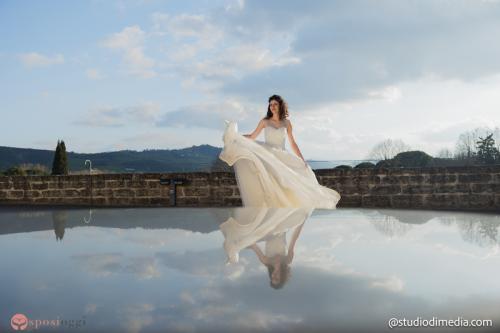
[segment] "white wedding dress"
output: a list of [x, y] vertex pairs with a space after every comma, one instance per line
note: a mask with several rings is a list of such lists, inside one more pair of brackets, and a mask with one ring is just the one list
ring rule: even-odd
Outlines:
[[288, 251], [287, 246], [286, 234], [294, 230], [305, 222], [312, 214], [315, 208], [299, 207], [280, 208], [258, 207], [239, 207], [234, 209], [232, 216], [225, 221], [219, 227], [224, 236], [224, 247], [227, 257], [226, 263], [237, 263], [239, 260], [239, 255], [240, 251], [260, 241], [265, 242], [264, 254], [270, 258], [276, 255], [287, 255]]
[[319, 184], [312, 169], [307, 165], [296, 155], [285, 149], [285, 142], [287, 131], [285, 126], [275, 127], [268, 123], [264, 129], [265, 142], [250, 139], [239, 133], [236, 121], [226, 121], [226, 128], [223, 136], [224, 148], [218, 157], [229, 165], [234, 167], [236, 178], [243, 206], [288, 207], [305, 207], [329, 209], [335, 209], [341, 195], [336, 191]]

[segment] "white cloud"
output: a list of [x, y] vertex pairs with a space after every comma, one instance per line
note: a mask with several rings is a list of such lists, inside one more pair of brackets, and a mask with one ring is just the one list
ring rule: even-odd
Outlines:
[[112, 107], [102, 107], [91, 110], [84, 119], [78, 120], [74, 122], [74, 124], [95, 127], [119, 127], [125, 125], [122, 115], [119, 109]]
[[84, 314], [94, 314], [96, 311], [99, 306], [100, 308], [100, 306], [94, 303], [90, 303], [85, 306]]
[[86, 113], [83, 118], [73, 122], [74, 124], [95, 127], [119, 127], [131, 124], [143, 123], [144, 124], [153, 124], [159, 116], [160, 108], [159, 104], [152, 102], [147, 102], [134, 106], [119, 108], [121, 107], [113, 107], [107, 106], [95, 108]]
[[154, 258], [144, 257], [135, 257], [130, 259], [128, 264], [124, 266], [124, 271], [132, 273], [142, 279], [150, 279], [160, 277], [161, 275], [160, 271], [159, 271]]
[[389, 138], [402, 140], [414, 149], [422, 150], [433, 156], [444, 147], [453, 150], [460, 134], [478, 127], [500, 128], [500, 122], [496, 116], [500, 107], [500, 100], [496, 92], [500, 87], [500, 74], [471, 82], [465, 82], [457, 80], [445, 80], [432, 76], [413, 81], [404, 82], [390, 88], [385, 96], [383, 90], [367, 99], [353, 100], [347, 103], [331, 103], [320, 106], [315, 105], [302, 107], [296, 103], [296, 96], [286, 96], [292, 109], [290, 113], [299, 146], [307, 158], [337, 159], [363, 159], [376, 143]]
[[381, 98], [386, 100], [389, 102], [394, 102], [400, 99], [402, 96], [401, 90], [397, 87], [391, 86], [387, 86], [389, 87], [385, 87], [382, 89], [368, 92], [368, 96], [374, 98]]
[[145, 55], [143, 50], [146, 33], [137, 25], [126, 27], [120, 32], [115, 33], [110, 36], [101, 42], [101, 46], [121, 51], [122, 53], [123, 61], [125, 65], [127, 73], [144, 78], [151, 78], [156, 76], [157, 74], [154, 68], [156, 63], [155, 60]]
[[151, 123], [155, 121], [159, 117], [160, 109], [159, 104], [152, 102], [146, 102], [139, 105], [126, 108], [125, 111], [130, 117], [136, 121]]
[[[272, 67], [265, 71], [252, 73], [236, 80], [227, 80], [222, 91], [227, 94], [240, 96], [252, 101], [267, 93], [268, 85], [262, 83], [271, 80], [284, 96], [295, 96], [296, 103], [302, 106], [310, 103], [327, 104], [342, 101], [371, 98], [377, 96], [394, 100], [398, 98], [397, 91], [383, 91], [388, 87], [395, 87], [402, 82], [415, 80], [433, 74], [442, 80], [453, 79], [469, 81], [500, 72], [500, 66], [497, 60], [500, 55], [500, 47], [494, 42], [500, 30], [498, 16], [499, 4], [466, 1], [455, 4], [448, 1], [420, 1], [416, 3], [402, 3], [390, 1], [375, 4], [362, 1], [353, 1], [343, 5], [333, 1], [316, 1], [312, 3], [279, 1], [261, 3], [247, 2], [242, 10], [236, 11], [231, 15], [220, 16], [226, 27], [242, 25], [247, 33], [238, 35], [247, 40], [267, 38], [268, 34], [288, 33], [293, 35], [289, 41], [290, 55], [301, 59], [300, 63], [292, 66]], [[280, 20], [272, 20], [273, 11], [280, 11]]]
[[152, 69], [156, 62], [151, 58], [147, 57], [143, 52], [142, 48], [138, 47], [129, 49], [125, 52], [124, 59], [126, 63], [130, 65], [129, 71], [131, 74], [139, 76], [145, 78], [151, 78], [156, 76], [158, 74]]
[[237, 11], [239, 11], [243, 9], [245, 5], [245, 0], [233, 0], [227, 2], [224, 8], [226, 12]]
[[[265, 70], [272, 67], [277, 67], [300, 63], [300, 58], [290, 53], [287, 43], [282, 41], [283, 35], [266, 34], [266, 37], [259, 40], [249, 40], [239, 38], [233, 34], [232, 30], [239, 27], [227, 27], [219, 16], [224, 14], [215, 12], [205, 15], [192, 15], [188, 14], [170, 15], [165, 13], [157, 12], [152, 14], [152, 35], [161, 36], [163, 44], [168, 45], [165, 52], [170, 63], [169, 70], [173, 69], [181, 79], [183, 87], [190, 88], [196, 88], [205, 92], [216, 93], [223, 84], [229, 79], [241, 78], [248, 74]], [[244, 4], [236, 4], [239, 9]]]
[[19, 54], [19, 58], [26, 67], [46, 67], [57, 64], [62, 64], [65, 62], [63, 54], [56, 54], [51, 56], [42, 54], [35, 52], [30, 53], [25, 53]]
[[164, 113], [161, 118], [157, 123], [158, 126], [179, 127], [200, 127], [218, 129], [222, 130], [224, 127], [224, 120], [237, 120], [240, 125], [247, 122], [252, 110], [235, 100], [228, 100], [220, 103], [215, 102], [211, 103], [209, 102], [182, 107], [176, 110]]
[[102, 277], [106, 277], [116, 273], [121, 269], [121, 263], [125, 257], [120, 253], [108, 253], [104, 254], [82, 254], [74, 255], [72, 258], [78, 262], [85, 271], [96, 276]]
[[195, 42], [200, 49], [213, 47], [215, 43], [223, 37], [223, 31], [213, 23], [204, 15], [198, 15], [182, 14], [174, 16], [159, 12], [152, 13], [153, 27], [153, 33], [163, 36], [167, 34], [177, 40], [190, 39]]
[[121, 327], [124, 332], [132, 333], [136, 333], [144, 331], [147, 328], [154, 324], [155, 305], [150, 303], [134, 303], [126, 305], [126, 307], [117, 309], [117, 312], [120, 318]]
[[161, 275], [156, 265], [154, 258], [146, 257], [134, 257], [128, 258], [120, 253], [105, 253], [101, 254], [78, 254], [71, 257], [80, 264], [84, 270], [96, 276], [103, 277], [107, 277], [114, 274], [125, 273], [131, 273], [140, 279], [150, 279], [158, 277]]
[[404, 281], [399, 277], [395, 276], [391, 276], [389, 277], [376, 280], [371, 283], [371, 286], [375, 288], [379, 288], [394, 292], [400, 292], [402, 291], [404, 286]]
[[103, 79], [104, 77], [104, 76], [98, 69], [94, 68], [88, 68], [85, 72], [86, 76], [90, 79], [97, 80]]
[[109, 48], [126, 50], [135, 47], [141, 46], [144, 40], [145, 34], [143, 30], [137, 25], [126, 27], [120, 32], [112, 34], [112, 35], [102, 42], [102, 45]]
[[196, 63], [195, 72], [206, 77], [217, 76], [233, 76], [235, 77], [243, 75], [249, 72], [254, 72], [266, 69], [275, 66], [281, 66], [300, 63], [300, 58], [288, 55], [286, 53], [280, 54], [275, 54], [269, 49], [259, 45], [249, 44], [243, 44], [231, 47], [223, 50], [218, 56], [202, 62]]

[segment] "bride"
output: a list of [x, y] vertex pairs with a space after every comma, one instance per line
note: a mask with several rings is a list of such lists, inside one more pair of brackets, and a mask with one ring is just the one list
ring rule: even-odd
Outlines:
[[218, 226], [224, 237], [223, 247], [227, 257], [226, 264], [238, 263], [241, 251], [245, 249], [252, 249], [261, 263], [266, 266], [269, 275], [271, 287], [277, 289], [282, 287], [289, 279], [292, 261], [294, 257], [294, 248], [303, 226], [306, 221], [313, 213], [314, 208], [304, 207], [272, 208], [265, 207], [239, 207], [233, 209], [230, 217]]
[[[224, 148], [218, 157], [234, 169], [240, 195], [244, 206], [291, 207], [305, 207], [335, 209], [341, 195], [336, 191], [319, 184], [314, 173], [303, 157], [292, 133], [292, 124], [288, 117], [287, 103], [278, 94], [270, 97], [266, 116], [260, 120], [255, 130], [250, 134], [239, 134], [236, 121], [226, 121], [226, 128], [223, 136]], [[264, 129], [265, 142], [255, 140]], [[294, 154], [285, 149], [285, 144], [287, 137]]]

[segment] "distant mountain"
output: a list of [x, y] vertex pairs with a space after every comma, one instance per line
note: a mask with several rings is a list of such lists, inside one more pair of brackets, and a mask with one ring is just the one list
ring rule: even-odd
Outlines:
[[[226, 170], [227, 171], [232, 170], [226, 164], [219, 160], [218, 156], [222, 149], [208, 145], [202, 145], [180, 149], [156, 149], [140, 151], [128, 150], [124, 150], [112, 152], [94, 153], [89, 154], [72, 152], [67, 153], [69, 164], [69, 168], [71, 172], [86, 170], [85, 164], [85, 160], [91, 160], [93, 169], [103, 170], [110, 172], [180, 172]], [[55, 151], [47, 150], [24, 148], [19, 148], [0, 146], [0, 171], [24, 163], [42, 164], [46, 166], [51, 170]]]
[[[227, 171], [234, 172], [233, 168], [229, 166], [218, 158], [222, 148], [206, 145], [201, 145], [180, 149], [156, 149], [140, 151], [128, 150], [88, 154], [71, 152], [67, 152], [70, 172], [75, 173], [82, 172], [88, 169], [85, 165], [85, 160], [91, 160], [92, 168], [104, 172], [137, 173], [148, 172], [182, 172], [205, 171]], [[40, 164], [51, 170], [55, 151], [38, 149], [6, 147], [0, 145], [0, 172], [12, 167], [25, 163]], [[333, 168], [339, 165], [354, 165], [369, 160], [347, 160], [325, 161], [307, 160], [312, 169], [320, 169]]]

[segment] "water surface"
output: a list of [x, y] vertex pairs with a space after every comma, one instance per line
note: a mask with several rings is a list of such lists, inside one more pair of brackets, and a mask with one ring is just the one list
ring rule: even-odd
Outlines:
[[[246, 331], [386, 331], [389, 318], [492, 319], [494, 331], [500, 326], [500, 257], [498, 237], [500, 216], [492, 214], [403, 210], [342, 209], [330, 210], [215, 208], [42, 209], [2, 209], [0, 213], [0, 331], [11, 331], [11, 317], [19, 312], [32, 320], [66, 320], [62, 326], [43, 325], [35, 331], [179, 332]], [[265, 263], [274, 267], [280, 266], [278, 284], [271, 285], [271, 273]], [[412, 331], [409, 327], [394, 331]]]

